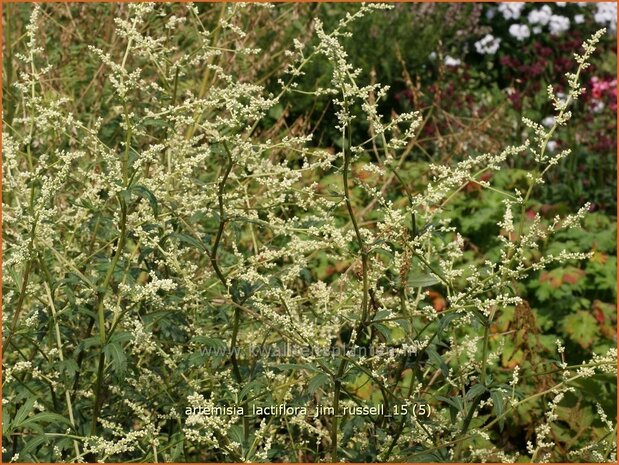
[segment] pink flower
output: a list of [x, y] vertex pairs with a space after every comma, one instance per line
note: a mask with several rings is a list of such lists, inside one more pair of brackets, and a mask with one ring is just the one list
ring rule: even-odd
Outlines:
[[594, 98], [600, 98], [610, 89], [614, 87], [616, 93], [616, 79], [612, 81], [610, 80], [602, 80], [594, 76], [591, 80], [592, 90], [592, 94]]
[[598, 104], [606, 101], [611, 109], [616, 112], [617, 106], [617, 79], [601, 79], [597, 77], [593, 77], [590, 81], [591, 85], [591, 96]]

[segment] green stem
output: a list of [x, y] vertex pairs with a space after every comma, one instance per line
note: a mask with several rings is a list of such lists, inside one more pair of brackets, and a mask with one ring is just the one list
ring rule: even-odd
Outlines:
[[464, 442], [466, 438], [466, 434], [468, 430], [474, 414], [479, 405], [481, 401], [481, 395], [478, 395], [473, 402], [464, 421], [462, 429], [460, 434], [461, 440], [457, 443], [456, 448], [454, 452], [454, 461], [458, 461], [461, 455]]
[[93, 408], [93, 416], [91, 426], [91, 436], [96, 433], [97, 422], [102, 403], [101, 394], [102, 383], [104, 374], [105, 356], [104, 349], [106, 342], [105, 319], [105, 311], [104, 304], [106, 293], [114, 272], [124, 248], [126, 240], [126, 231], [127, 209], [124, 199], [119, 196], [119, 201], [121, 209], [120, 228], [119, 240], [111, 263], [108, 269], [97, 298], [98, 300], [97, 311], [99, 331], [99, 337], [100, 349], [95, 390], [95, 396]]
[[[353, 226], [361, 255], [363, 291], [361, 307], [361, 312], [358, 330], [361, 331], [366, 323], [368, 312], [368, 297], [369, 293], [368, 272], [368, 255], [367, 248], [361, 234], [354, 212], [352, 205], [349, 186], [349, 172], [351, 157], [352, 136], [350, 126], [347, 126], [346, 130], [348, 137], [348, 143], [344, 150], [343, 183], [345, 204]], [[335, 463], [338, 459], [338, 420], [337, 413], [339, 409], [339, 405], [341, 386], [341, 378], [345, 373], [347, 362], [344, 357], [340, 362], [340, 364], [334, 380], [334, 389], [333, 406], [335, 413], [332, 423], [331, 434], [332, 447], [331, 460]], [[346, 101], [345, 103], [346, 111], [348, 110]]]
[[[198, 94], [198, 99], [202, 99], [206, 94], [211, 78], [211, 67], [214, 63], [216, 55], [211, 55], [207, 64], [204, 69], [204, 72], [200, 87]], [[211, 44], [215, 46], [218, 43], [222, 28], [221, 26], [223, 17], [227, 7], [228, 3], [222, 3], [220, 9], [219, 16], [215, 30], [213, 32]], [[190, 139], [194, 134], [198, 126], [198, 124], [202, 111], [196, 110], [193, 119], [193, 124], [189, 127], [187, 129], [185, 133], [185, 139]], [[201, 25], [201, 23], [198, 16], [197, 18]]]
[[[343, 183], [345, 202], [355, 233], [360, 252], [362, 263], [362, 270], [363, 292], [361, 308], [360, 328], [366, 323], [368, 311], [369, 290], [368, 277], [368, 259], [369, 257], [367, 248], [360, 231], [352, 205], [350, 192], [348, 184], [349, 182], [349, 172], [351, 157], [352, 136], [349, 124], [347, 127], [348, 143], [344, 150]], [[346, 102], [345, 104], [346, 112], [348, 112], [348, 107]]]
[[[32, 267], [32, 259], [31, 257], [34, 252], [34, 241], [36, 228], [38, 220], [38, 214], [33, 223], [31, 230], [31, 235], [28, 248], [28, 252], [29, 258], [26, 264], [18, 299], [11, 323], [11, 328], [6, 340], [3, 344], [6, 348], [11, 342], [17, 326], [17, 322], [21, 313], [27, 292], [27, 288]], [[3, 352], [3, 356], [8, 352]]]
[[6, 120], [9, 125], [12, 126], [15, 112], [15, 101], [13, 97], [12, 85], [13, 83], [13, 45], [11, 42], [11, 32], [13, 24], [13, 8], [10, 3], [6, 3], [4, 7], [6, 10], [5, 20], [6, 40], [6, 67], [5, 71], [6, 79], [6, 85], [5, 90], [7, 102], [7, 115]]
[[333, 405], [334, 413], [332, 421], [331, 436], [331, 462], [338, 462], [338, 419], [339, 405], [342, 385], [341, 380], [346, 368], [346, 359], [342, 359], [337, 373], [334, 378], [334, 390]]
[[225, 184], [233, 166], [233, 161], [231, 153], [226, 143], [223, 143], [228, 159], [228, 163], [218, 187], [218, 192], [217, 196], [218, 198], [219, 222], [218, 228], [210, 256], [210, 260], [216, 274], [222, 283], [227, 289], [228, 283], [217, 262], [217, 255], [218, 249], [223, 233], [226, 221], [223, 194], [224, 196]]
[[[228, 289], [228, 281], [218, 265], [217, 259], [217, 255], [226, 223], [224, 201], [224, 195], [226, 183], [234, 164], [232, 155], [225, 141], [223, 145], [228, 158], [228, 162], [223, 175], [219, 183], [217, 196], [218, 200], [219, 220], [219, 225], [210, 255], [210, 261], [217, 276], [226, 289]], [[233, 327], [230, 346], [230, 358], [233, 368], [233, 373], [237, 383], [242, 384], [243, 380], [236, 354], [237, 348], [239, 327], [240, 323], [241, 309], [236, 305], [234, 312]], [[245, 441], [249, 436], [249, 420], [244, 415], [243, 420], [243, 428]], [[233, 301], [238, 304], [236, 300], [233, 295]]]
[[486, 386], [486, 380], [487, 360], [488, 356], [489, 336], [489, 328], [491, 320], [489, 320], [489, 324], [484, 326], [483, 344], [482, 353], [482, 364], [480, 377], [480, 381], [482, 385]]

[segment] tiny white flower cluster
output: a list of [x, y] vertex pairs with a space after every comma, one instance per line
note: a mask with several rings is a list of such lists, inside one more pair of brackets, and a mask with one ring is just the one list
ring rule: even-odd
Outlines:
[[541, 463], [548, 462], [550, 455], [549, 453], [544, 451], [544, 449], [553, 447], [555, 444], [551, 437], [552, 436], [551, 429], [551, 424], [559, 418], [556, 413], [556, 409], [559, 403], [563, 400], [565, 393], [575, 391], [575, 388], [571, 387], [565, 387], [557, 392], [555, 396], [548, 405], [548, 409], [545, 414], [545, 422], [537, 426], [535, 430], [536, 436], [536, 440], [535, 447], [531, 441], [527, 441], [527, 450], [530, 455], [532, 461]]
[[611, 31], [616, 32], [617, 28], [617, 2], [595, 2], [596, 10], [594, 14], [594, 19], [598, 24], [603, 25], [608, 27]]
[[507, 3], [502, 3], [498, 5], [498, 10], [503, 16], [507, 20], [516, 19], [520, 18], [522, 10], [525, 6], [525, 2], [505, 2]]
[[136, 302], [147, 300], [158, 300], [160, 291], [169, 292], [177, 288], [177, 284], [171, 279], [160, 279], [152, 269], [149, 273], [149, 280], [147, 284], [134, 286], [132, 287], [121, 283], [119, 288], [123, 295], [127, 296], [131, 301]]
[[[551, 35], [556, 36], [561, 35], [570, 30], [571, 24], [570, 17], [563, 14], [555, 13], [550, 4], [545, 4], [538, 8], [531, 9], [526, 16], [526, 20], [528, 24], [513, 22], [509, 27], [509, 34], [519, 41], [524, 41], [529, 38], [532, 34], [540, 34], [546, 26]], [[607, 26], [612, 30], [616, 30], [616, 3], [594, 3], [596, 10], [592, 18], [599, 24]], [[498, 9], [507, 21], [514, 21], [519, 19], [522, 15], [522, 10], [525, 4], [516, 2], [501, 4]], [[585, 14], [579, 13], [573, 15], [573, 22], [576, 24], [581, 24], [585, 22]], [[590, 4], [583, 2], [576, 2], [575, 4], [582, 8], [587, 8]], [[568, 4], [564, 2], [555, 2], [554, 6], [560, 8], [564, 7]]]
[[475, 42], [474, 46], [477, 53], [484, 55], [494, 55], [498, 50], [500, 46], [501, 39], [490, 34], [486, 34], [483, 38], [476, 42]]
[[552, 15], [549, 20], [548, 24], [549, 30], [552, 35], [559, 35], [569, 30], [570, 28], [570, 21], [568, 17], [557, 15]]
[[509, 28], [509, 33], [519, 41], [523, 41], [531, 36], [531, 32], [528, 26], [524, 24], [511, 24]]
[[448, 55], [444, 57], [444, 64], [447, 66], [456, 67], [461, 65], [462, 63], [462, 61], [460, 59], [454, 58]]

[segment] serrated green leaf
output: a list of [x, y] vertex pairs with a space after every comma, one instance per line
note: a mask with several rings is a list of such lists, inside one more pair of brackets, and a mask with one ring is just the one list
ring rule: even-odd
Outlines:
[[309, 364], [303, 364], [287, 363], [277, 364], [277, 368], [282, 370], [287, 369], [300, 369], [304, 370], [315, 371], [313, 372], [319, 371], [318, 368]]
[[127, 361], [126, 356], [120, 344], [116, 342], [112, 342], [107, 344], [104, 348], [104, 352], [110, 359], [114, 370], [116, 374], [123, 374], [127, 367]]
[[60, 366], [62, 370], [66, 372], [67, 375], [72, 376], [77, 372], [78, 368], [77, 362], [73, 359], [67, 359], [59, 363]]
[[217, 355], [224, 355], [227, 349], [227, 345], [226, 342], [220, 339], [208, 337], [209, 336], [197, 336], [192, 338], [192, 342], [198, 343], [214, 350], [222, 352], [222, 353]]
[[131, 192], [141, 197], [146, 199], [149, 203], [151, 207], [156, 218], [158, 217], [159, 211], [158, 203], [156, 198], [154, 194], [148, 189], [142, 185], [135, 185], [130, 188]]
[[311, 379], [308, 384], [308, 394], [312, 395], [321, 387], [329, 382], [330, 380], [329, 376], [323, 373], [319, 373]]
[[486, 387], [483, 384], [479, 383], [474, 385], [469, 389], [465, 395], [466, 400], [471, 400], [476, 398], [478, 397], [486, 391]]
[[183, 233], [173, 233], [168, 237], [174, 237], [183, 242], [194, 247], [195, 248], [201, 250], [205, 250], [205, 245], [193, 237]]
[[374, 315], [373, 320], [373, 321], [377, 321], [382, 320], [389, 317], [392, 313], [390, 310], [380, 310]]
[[96, 336], [95, 336], [88, 338], [83, 341], [79, 344], [77, 348], [76, 353], [77, 354], [84, 350], [88, 350], [89, 348], [96, 347], [100, 345], [100, 338]]
[[241, 426], [237, 425], [233, 425], [228, 431], [228, 436], [233, 442], [237, 442], [239, 444], [244, 444], [244, 439], [243, 430]]
[[381, 334], [385, 339], [387, 343], [391, 343], [392, 341], [392, 333], [390, 329], [388, 327], [381, 323], [373, 323], [372, 326], [381, 333]]
[[426, 350], [430, 360], [434, 363], [436, 367], [440, 369], [444, 377], [448, 377], [449, 373], [449, 369], [448, 367], [440, 355], [436, 351], [433, 347], [428, 347]]
[[26, 455], [31, 453], [37, 448], [43, 444], [47, 443], [51, 439], [44, 435], [40, 435], [34, 437], [26, 442], [25, 446], [21, 449], [20, 453], [20, 457], [25, 458]]
[[124, 332], [116, 332], [110, 337], [109, 342], [115, 342], [120, 343], [127, 342], [131, 341], [134, 337], [132, 334], [126, 331], [122, 331]]
[[[490, 394], [494, 407], [495, 416], [500, 417], [504, 412], [504, 405], [502, 395], [499, 391], [494, 390], [490, 392]], [[499, 418], [499, 426], [501, 432], [504, 427], [504, 418]]]
[[450, 405], [459, 410], [462, 408], [462, 404], [460, 400], [460, 397], [454, 397], [450, 398], [442, 396], [436, 396], [436, 399], [440, 401], [444, 402]]
[[437, 336], [440, 336], [442, 333], [448, 326], [450, 322], [462, 316], [462, 314], [458, 313], [446, 313], [448, 314], [441, 315], [439, 323], [437, 332]]
[[408, 277], [408, 285], [411, 287], [417, 287], [415, 288], [424, 287], [428, 287], [439, 283], [440, 281], [438, 278], [431, 274], [413, 273], [411, 272]]
[[62, 423], [70, 425], [70, 421], [64, 417], [58, 414], [51, 412], [41, 412], [29, 418], [22, 422], [20, 426], [23, 428], [30, 427], [31, 429], [34, 425], [38, 425], [42, 423]]
[[166, 120], [151, 118], [145, 118], [141, 121], [144, 126], [159, 127], [166, 127], [168, 126], [168, 122]]
[[19, 409], [16, 414], [12, 422], [12, 426], [11, 430], [21, 426], [21, 425], [32, 411], [36, 399], [32, 398], [28, 398], [25, 402]]
[[255, 387], [260, 392], [263, 390], [264, 386], [264, 381], [260, 379], [256, 379], [245, 385], [239, 394], [239, 399], [244, 399]]
[[8, 408], [4, 408], [2, 412], [2, 435], [6, 435], [9, 430], [9, 428], [11, 425], [9, 412]]
[[479, 310], [475, 308], [471, 308], [471, 312], [472, 312], [474, 317], [484, 326], [488, 327], [489, 326], [489, 322], [488, 317], [487, 317]]

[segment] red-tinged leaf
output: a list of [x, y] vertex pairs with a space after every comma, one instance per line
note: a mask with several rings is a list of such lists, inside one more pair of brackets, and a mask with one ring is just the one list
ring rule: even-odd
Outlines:
[[563, 270], [557, 269], [550, 272], [542, 272], [540, 276], [540, 282], [544, 283], [547, 282], [551, 287], [555, 289], [560, 287], [563, 281]]
[[608, 255], [603, 253], [599, 251], [594, 251], [593, 255], [590, 259], [591, 263], [596, 263], [601, 265], [605, 264], [608, 260]]
[[434, 308], [437, 312], [440, 312], [444, 310], [446, 306], [446, 301], [444, 297], [439, 293], [435, 291], [428, 291], [428, 296], [432, 302], [432, 304]]
[[583, 270], [575, 268], [571, 268], [565, 271], [562, 279], [563, 283], [574, 285], [575, 284], [586, 275], [586, 272]]

